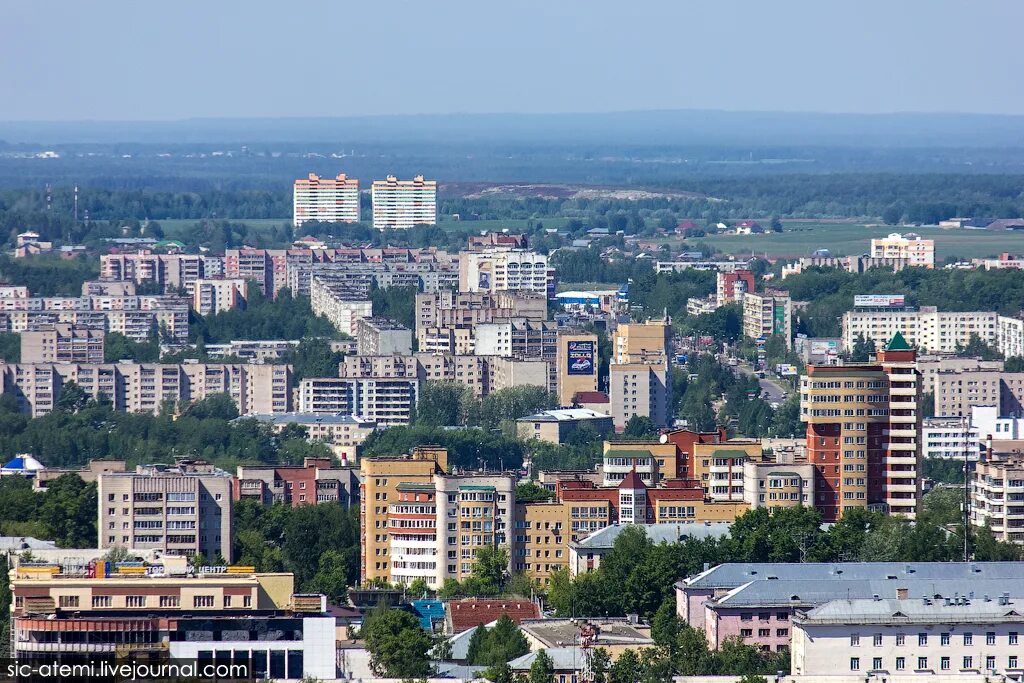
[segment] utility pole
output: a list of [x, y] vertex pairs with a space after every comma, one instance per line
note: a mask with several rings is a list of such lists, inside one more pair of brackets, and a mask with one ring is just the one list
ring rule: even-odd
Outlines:
[[971, 485], [969, 467], [969, 458], [971, 449], [970, 438], [970, 418], [966, 417], [961, 417], [961, 423], [963, 427], [963, 434], [964, 444], [963, 448], [964, 458], [964, 464], [963, 468], [964, 474], [963, 523], [964, 527], [963, 540], [963, 561], [968, 562], [969, 558], [970, 498], [970, 489]]

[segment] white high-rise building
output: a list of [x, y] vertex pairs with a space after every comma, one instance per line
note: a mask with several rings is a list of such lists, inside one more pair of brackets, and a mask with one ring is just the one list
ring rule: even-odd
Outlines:
[[371, 190], [372, 197], [373, 225], [375, 229], [407, 229], [419, 224], [435, 225], [437, 221], [437, 207], [436, 202], [437, 182], [432, 180], [428, 181], [421, 175], [409, 181], [400, 181], [394, 176], [388, 176], [386, 180], [373, 182]]
[[298, 179], [294, 182], [293, 195], [293, 224], [296, 228], [309, 221], [332, 222], [358, 222], [360, 218], [360, 204], [359, 181], [340, 174], [334, 179], [326, 178], [310, 173], [307, 179]]

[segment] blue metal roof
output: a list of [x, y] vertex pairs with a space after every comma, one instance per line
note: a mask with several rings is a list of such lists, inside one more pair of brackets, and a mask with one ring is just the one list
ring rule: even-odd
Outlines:
[[421, 627], [428, 631], [433, 631], [433, 624], [439, 620], [444, 620], [445, 616], [445, 610], [443, 602], [439, 600], [422, 599], [412, 601], [411, 605], [414, 611], [420, 620]]

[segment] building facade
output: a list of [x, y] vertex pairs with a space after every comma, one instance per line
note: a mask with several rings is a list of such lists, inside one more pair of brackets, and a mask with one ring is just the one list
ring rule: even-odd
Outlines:
[[788, 295], [784, 293], [767, 291], [761, 294], [747, 293], [743, 295], [743, 334], [752, 339], [776, 335], [783, 337], [787, 348], [792, 348], [792, 303]]
[[346, 222], [360, 222], [360, 202], [359, 181], [342, 173], [333, 179], [321, 177], [311, 172], [307, 179], [298, 179], [294, 181], [293, 192], [293, 226], [298, 227], [309, 221], [315, 221], [331, 223]]
[[402, 181], [393, 176], [388, 176], [384, 181], [374, 181], [371, 188], [373, 217], [373, 227], [380, 230], [393, 229], [407, 229], [417, 225], [435, 225], [437, 221], [437, 206], [436, 202], [437, 182], [425, 180], [421, 174], [408, 181]]
[[870, 256], [874, 258], [895, 259], [905, 259], [910, 266], [922, 267], [932, 269], [935, 264], [935, 245], [934, 240], [924, 239], [918, 235], [911, 233], [904, 235], [893, 233], [883, 238], [872, 238], [870, 242]]
[[36, 330], [26, 330], [20, 334], [20, 363], [104, 363], [104, 334], [102, 330], [78, 327], [66, 324], [55, 324]]
[[199, 553], [210, 559], [221, 557], [230, 561], [232, 554], [232, 476], [203, 463], [180, 462], [178, 466], [140, 466], [133, 473], [105, 473], [98, 476], [98, 536], [101, 549], [120, 547], [142, 551], [158, 549], [167, 554], [191, 556]]
[[193, 284], [192, 308], [201, 315], [209, 315], [224, 312], [239, 307], [245, 307], [247, 281], [240, 279], [196, 279]]

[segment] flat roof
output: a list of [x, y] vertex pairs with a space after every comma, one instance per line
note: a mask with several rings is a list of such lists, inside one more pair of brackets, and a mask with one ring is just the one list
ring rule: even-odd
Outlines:
[[376, 424], [376, 422], [356, 415], [326, 414], [314, 413], [296, 413], [262, 414], [254, 414], [242, 416], [236, 419], [242, 420], [250, 418], [269, 423], [278, 424], [338, 424], [367, 425]]
[[796, 617], [794, 622], [807, 625], [848, 624], [995, 624], [1001, 622], [1024, 623], [1024, 607], [1019, 600], [990, 597], [989, 601], [982, 598], [966, 599], [962, 597], [947, 604], [945, 599], [878, 599], [832, 600]]
[[570, 409], [556, 409], [544, 411], [536, 414], [519, 418], [517, 421], [530, 422], [555, 422], [610, 418], [610, 416], [587, 408], [572, 408]]
[[599, 530], [578, 541], [573, 543], [573, 547], [588, 550], [612, 548], [616, 539], [627, 528], [636, 528], [645, 532], [648, 538], [653, 544], [668, 543], [675, 543], [688, 538], [720, 538], [728, 535], [731, 522], [682, 522], [680, 523], [661, 523], [641, 525], [624, 525], [616, 523]]

